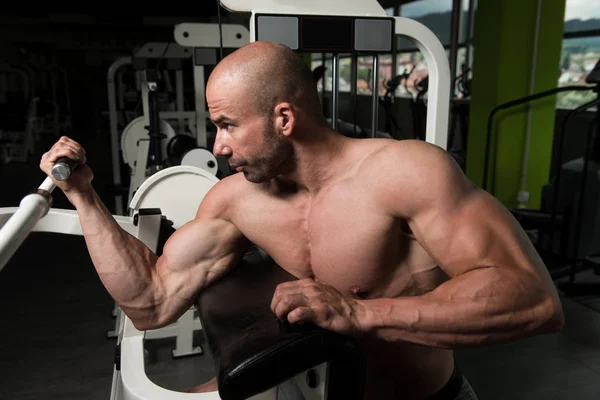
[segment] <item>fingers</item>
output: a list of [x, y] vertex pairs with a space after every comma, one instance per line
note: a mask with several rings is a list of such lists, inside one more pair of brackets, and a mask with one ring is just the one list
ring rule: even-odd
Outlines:
[[318, 315], [317, 310], [320, 310], [326, 301], [325, 294], [318, 284], [313, 279], [305, 279], [303, 280], [288, 282], [278, 285], [275, 291], [271, 304], [271, 308], [275, 315], [281, 320], [287, 320], [292, 323], [311, 321], [316, 323]]
[[279, 302], [280, 302], [287, 296], [292, 296], [296, 294], [301, 294], [306, 293], [305, 289], [310, 283], [308, 278], [303, 280], [293, 281], [283, 283], [278, 285], [273, 296], [271, 305], [271, 309], [274, 313]]
[[85, 149], [75, 141], [65, 136], [63, 136], [55, 143], [49, 151], [43, 154], [40, 163], [40, 169], [48, 175], [50, 175], [53, 166], [59, 159], [65, 157], [77, 161], [82, 164], [85, 164], [86, 160]]
[[317, 324], [319, 319], [316, 310], [312, 308], [308, 307], [298, 307], [292, 311], [288, 314], [287, 319], [290, 324], [302, 324], [307, 322], [311, 322]]
[[299, 307], [309, 306], [307, 298], [301, 293], [297, 293], [295, 294], [288, 294], [282, 295], [275, 305], [272, 309], [276, 316], [281, 320], [286, 320], [289, 313]]
[[54, 164], [59, 158], [65, 157], [84, 163], [86, 162], [86, 156], [85, 151], [82, 146], [73, 140], [65, 136], [62, 136], [57, 143], [55, 143], [49, 151], [43, 155], [42, 162], [50, 163]]

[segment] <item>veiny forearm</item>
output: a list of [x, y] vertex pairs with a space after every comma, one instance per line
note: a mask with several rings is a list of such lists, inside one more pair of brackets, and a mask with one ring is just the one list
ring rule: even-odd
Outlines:
[[472, 270], [443, 284], [433, 291], [421, 296], [386, 299], [365, 300], [364, 303], [366, 310], [364, 319], [367, 332], [385, 340], [394, 341], [407, 341], [435, 347], [450, 348], [468, 347], [484, 344], [492, 344], [529, 336], [536, 333], [554, 331], [560, 327], [562, 319], [560, 308], [541, 286], [534, 276], [524, 272], [490, 267]]
[[153, 273], [157, 258], [143, 243], [120, 227], [112, 215], [93, 189], [83, 195], [73, 195], [68, 198], [76, 207], [84, 236], [92, 261], [103, 284], [109, 293], [131, 319], [147, 319], [152, 317], [158, 295], [155, 289]]

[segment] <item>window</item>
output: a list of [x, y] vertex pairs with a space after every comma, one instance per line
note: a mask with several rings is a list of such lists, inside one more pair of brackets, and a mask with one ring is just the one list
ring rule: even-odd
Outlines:
[[[565, 21], [562, 50], [560, 64], [560, 74], [558, 80], [558, 86], [585, 85], [585, 81], [588, 75], [600, 58], [600, 10], [597, 0], [567, 0], [565, 11]], [[593, 91], [587, 92], [564, 92], [557, 95], [557, 107], [570, 109], [575, 108], [584, 103], [592, 100], [597, 96]]]
[[[400, 16], [417, 20], [426, 26], [435, 34], [446, 49], [446, 53], [450, 59], [450, 53], [452, 22], [452, 0], [420, 0], [400, 6]], [[400, 37], [397, 44], [398, 54], [396, 64], [396, 75], [412, 72], [397, 89], [396, 95], [401, 97], [408, 96], [416, 96], [419, 89], [419, 82], [428, 76], [428, 70], [423, 57], [412, 41]], [[466, 76], [470, 78], [473, 57], [472, 34], [473, 18], [477, 0], [462, 0], [459, 25], [458, 50], [456, 66], [456, 77], [460, 77], [463, 72], [463, 64], [467, 69]], [[457, 82], [453, 96], [463, 97]], [[469, 8], [472, 3], [473, 11]]]
[[597, 0], [566, 0], [565, 11], [565, 20], [564, 33], [600, 30], [600, 5]]
[[[400, 16], [410, 18], [419, 21], [430, 29], [438, 38], [444, 46], [450, 45], [452, 6], [452, 0], [421, 0], [402, 5], [400, 8]], [[398, 51], [415, 49], [414, 43], [406, 38], [399, 38], [398, 43]]]
[[[338, 67], [339, 73], [338, 88], [339, 92], [351, 92], [351, 58], [346, 55], [340, 55]], [[323, 89], [323, 81], [325, 81], [325, 87], [326, 91], [331, 91], [333, 83], [333, 71], [332, 54], [326, 55], [325, 68], [326, 68], [323, 79], [320, 79], [317, 84], [317, 88], [320, 93]], [[312, 54], [312, 59], [311, 68], [313, 71], [322, 66], [322, 54]]]
[[[391, 79], [400, 75], [405, 75], [396, 90], [395, 95], [401, 97], [414, 97], [418, 94], [420, 82], [428, 77], [428, 69], [423, 56], [412, 41], [399, 39], [396, 55], [380, 55], [379, 60], [378, 83], [378, 93], [382, 96], [386, 94], [388, 86], [386, 85]], [[419, 21], [432, 30], [446, 47], [446, 54], [450, 59], [450, 44], [453, 0], [420, 0], [399, 6], [386, 9], [387, 15], [392, 15], [397, 11], [399, 15]], [[463, 63], [470, 70], [466, 73], [469, 78], [472, 62], [472, 19], [473, 10], [468, 9], [471, 4], [476, 5], [476, 0], [462, 0], [459, 30], [459, 41], [456, 70], [457, 77], [463, 73]], [[373, 95], [373, 56], [359, 56], [357, 70], [357, 95]], [[352, 89], [352, 58], [347, 54], [341, 54], [339, 64], [339, 93], [350, 93]], [[330, 91], [332, 87], [332, 54], [326, 54], [324, 81], [326, 91]], [[322, 65], [322, 54], [318, 53], [312, 56], [312, 65], [313, 69]], [[323, 81], [319, 81], [317, 90], [322, 91]], [[457, 85], [455, 96], [462, 97]]]

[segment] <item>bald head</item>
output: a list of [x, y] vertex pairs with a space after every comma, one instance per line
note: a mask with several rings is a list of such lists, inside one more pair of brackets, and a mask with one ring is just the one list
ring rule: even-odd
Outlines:
[[294, 52], [286, 46], [271, 42], [257, 41], [244, 46], [223, 59], [214, 69], [208, 81], [208, 86], [212, 89], [221, 86], [226, 90], [235, 90], [241, 101], [254, 106], [257, 111], [266, 116], [270, 116], [279, 102], [287, 102], [302, 110], [317, 123], [321, 123], [325, 121], [323, 116], [314, 78], [312, 72], [303, 60]]

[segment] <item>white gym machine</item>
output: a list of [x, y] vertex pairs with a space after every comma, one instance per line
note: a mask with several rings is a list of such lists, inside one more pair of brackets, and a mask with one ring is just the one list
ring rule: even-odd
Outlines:
[[[195, 100], [195, 111], [184, 111], [183, 100], [183, 77], [181, 71], [176, 71], [177, 101], [177, 110], [173, 112], [160, 111], [159, 131], [166, 137], [161, 141], [162, 159], [167, 158], [167, 143], [178, 134], [183, 134], [183, 129], [186, 125], [196, 138], [196, 147], [183, 155], [181, 165], [199, 166], [216, 175], [219, 167], [219, 162], [208, 148], [208, 142], [206, 126], [208, 115], [205, 104], [205, 66], [215, 65], [218, 61], [218, 49], [220, 45], [220, 33], [219, 26], [215, 24], [194, 24], [196, 30], [201, 34], [200, 41], [193, 46], [187, 46], [180, 43], [148, 43], [136, 52], [136, 57], [152, 59], [182, 59], [191, 57], [193, 61], [193, 72]], [[132, 57], [125, 57], [115, 61], [108, 71], [108, 90], [113, 178], [114, 187], [121, 187], [121, 159], [119, 148], [122, 152], [123, 160], [132, 170], [132, 180], [129, 190], [128, 204], [139, 185], [150, 175], [146, 169], [150, 146], [147, 129], [150, 125], [150, 105], [148, 101], [149, 94], [156, 89], [156, 81], [143, 79], [141, 83], [143, 112], [144, 116], [132, 120], [125, 128], [120, 138], [118, 129], [117, 98], [118, 71], [124, 66], [133, 64]], [[221, 29], [223, 34], [223, 47], [227, 49], [236, 49], [249, 42], [249, 31], [241, 25], [223, 24]], [[122, 197], [118, 194], [115, 198], [115, 214], [123, 215]], [[177, 120], [177, 133], [169, 123], [168, 120]]]
[[[218, 180], [214, 175], [200, 168], [189, 166], [175, 166], [160, 171], [143, 183], [131, 202], [131, 216], [113, 215], [118, 224], [126, 231], [140, 240], [151, 250], [156, 252], [160, 236], [160, 230], [164, 215], [175, 229], [194, 218], [198, 207], [203, 198]], [[73, 210], [51, 208], [52, 204], [52, 192], [56, 187], [48, 176], [36, 191], [24, 197], [18, 207], [10, 207], [0, 208], [0, 272], [31, 232], [46, 232], [73, 235], [83, 235], [77, 212]], [[144, 339], [175, 338], [176, 346], [172, 352], [173, 358], [203, 353], [200, 346], [193, 347], [193, 332], [202, 329], [193, 309], [189, 309], [174, 323], [162, 328], [143, 332]], [[117, 315], [117, 335], [120, 342], [124, 333], [136, 329], [121, 311]], [[69, 169], [63, 165], [55, 170], [57, 179], [62, 174], [64, 180], [70, 173], [61, 172]], [[180, 192], [180, 196], [173, 195]], [[128, 321], [129, 327], [124, 323]]]
[[[186, 124], [192, 133], [189, 137], [196, 136], [196, 146], [205, 146], [207, 142], [206, 127], [207, 115], [204, 96], [204, 66], [217, 64], [218, 26], [213, 24], [198, 24], [203, 31], [203, 43], [207, 48], [198, 49], [182, 46], [176, 43], [165, 43], [159, 42], [147, 43], [135, 52], [135, 57], [117, 60], [109, 70], [109, 110], [111, 129], [111, 144], [113, 156], [113, 176], [115, 185], [120, 184], [120, 170], [116, 174], [114, 167], [120, 168], [118, 148], [115, 144], [115, 133], [118, 139], [115, 76], [120, 67], [129, 64], [146, 64], [148, 60], [157, 60], [161, 63], [173, 63], [176, 67], [177, 110], [173, 112], [157, 111], [156, 91], [157, 87], [156, 76], [151, 76], [151, 67], [147, 69], [145, 65], [133, 67], [138, 70], [142, 95], [143, 116], [132, 120], [125, 128], [121, 136], [120, 145], [124, 162], [129, 165], [132, 172], [128, 193], [128, 204], [132, 204], [135, 195], [144, 181], [163, 168], [163, 161], [167, 156], [169, 143], [183, 135], [183, 128]], [[147, 338], [157, 339], [167, 337], [176, 337], [176, 348], [171, 352], [174, 358], [183, 357], [202, 353], [202, 348], [193, 345], [193, 331], [200, 329], [200, 324], [192, 308], [180, 318], [177, 323], [156, 332], [149, 332]], [[216, 177], [218, 170], [218, 161], [212, 152], [203, 147], [197, 147], [187, 151], [182, 157], [181, 165], [199, 167]], [[192, 58], [194, 65], [195, 111], [184, 111], [183, 92], [183, 75], [181, 61]], [[228, 25], [224, 28], [232, 30], [231, 39], [228, 43], [228, 48], [238, 48], [249, 41], [248, 30], [238, 25]], [[121, 310], [115, 305], [113, 312], [115, 319], [115, 327], [106, 334], [110, 338], [117, 337], [121, 329]], [[177, 134], [168, 120], [178, 120]], [[116, 199], [117, 212], [120, 216], [118, 207], [121, 203], [120, 196]], [[164, 134], [163, 138], [151, 137]], [[154, 164], [148, 169], [148, 161]]]
[[0, 65], [0, 86], [2, 89], [1, 97], [5, 103], [9, 86], [12, 86], [18, 80], [21, 85], [21, 91], [29, 103], [26, 116], [23, 116], [26, 121], [23, 131], [11, 131], [0, 128], [0, 164], [6, 164], [13, 162], [26, 162], [29, 155], [34, 153], [34, 131], [37, 124], [36, 116], [39, 99], [33, 96], [33, 89], [31, 85], [31, 78], [25, 69], [17, 68], [3, 61]]

